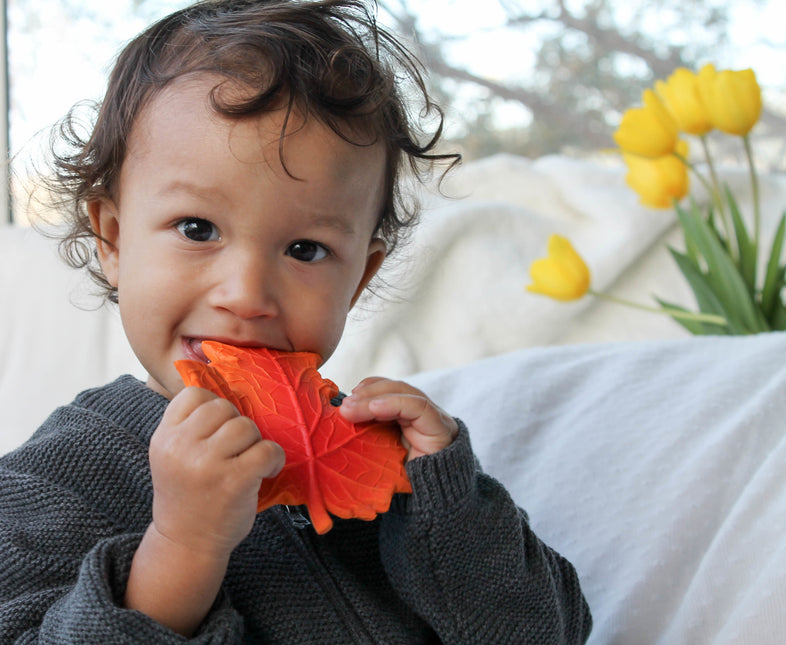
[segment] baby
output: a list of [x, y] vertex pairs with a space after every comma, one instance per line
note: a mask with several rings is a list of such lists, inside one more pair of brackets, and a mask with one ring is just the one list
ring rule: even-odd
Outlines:
[[325, 362], [339, 343], [347, 315], [416, 215], [405, 208], [398, 187], [408, 166], [419, 175], [437, 160], [456, 161], [456, 156], [434, 154], [440, 133], [422, 141], [405, 100], [415, 89], [431, 108], [416, 62], [398, 42], [378, 26], [362, 3], [353, 0], [291, 1], [218, 0], [199, 3], [158, 21], [121, 52], [90, 136], [81, 139], [69, 120], [64, 129], [74, 150], [57, 158], [59, 182], [71, 205], [68, 257], [81, 258], [118, 309], [130, 344], [149, 376], [145, 384], [129, 376], [78, 396], [73, 403], [57, 410], [24, 446], [0, 460], [0, 640], [4, 642], [101, 643], [582, 643], [592, 622], [573, 566], [538, 540], [502, 486], [478, 471], [466, 428], [411, 385], [380, 378], [364, 379], [341, 404], [340, 412], [348, 421], [388, 420], [399, 424], [413, 493], [395, 495], [389, 511], [373, 521], [339, 520], [325, 536], [304, 525], [302, 510], [278, 506], [257, 514], [257, 493], [263, 479], [277, 476], [285, 454], [227, 401], [201, 388], [185, 387], [173, 363], [181, 358], [207, 362], [201, 343], [209, 339], [237, 346], [313, 352]]

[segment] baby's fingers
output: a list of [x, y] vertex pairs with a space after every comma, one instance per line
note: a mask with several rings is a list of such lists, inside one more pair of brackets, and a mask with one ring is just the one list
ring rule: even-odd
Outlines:
[[254, 472], [259, 480], [276, 477], [280, 473], [284, 466], [286, 460], [284, 451], [279, 444], [272, 441], [261, 439], [236, 457], [241, 468], [246, 469], [250, 472]]
[[252, 446], [263, 440], [255, 423], [249, 417], [238, 416], [228, 420], [211, 436], [207, 440], [211, 451], [224, 458], [228, 458], [240, 455]]
[[219, 398], [214, 394], [206, 389], [195, 387], [186, 387], [177, 394], [170, 402], [165, 410], [163, 418], [164, 423], [173, 426], [178, 425], [184, 422], [197, 410], [205, 404]]
[[397, 393], [379, 395], [368, 400], [368, 408], [373, 417], [379, 420], [396, 420], [407, 425], [423, 425], [425, 431], [430, 426], [429, 417], [433, 417], [436, 411], [434, 407], [425, 397], [411, 394]]
[[349, 420], [356, 423], [371, 420], [396, 421], [401, 428], [404, 440], [412, 458], [425, 454], [432, 454], [450, 445], [458, 433], [458, 426], [455, 420], [432, 402], [425, 394], [408, 384], [389, 380], [372, 378], [364, 381], [353, 390], [353, 394], [345, 399], [341, 407], [341, 414]]
[[436, 453], [450, 445], [458, 433], [456, 421], [424, 396], [409, 394], [388, 394], [373, 398], [368, 403], [369, 410], [380, 420], [397, 420], [401, 428], [404, 444], [408, 451], [408, 459]]
[[341, 408], [342, 415], [352, 422], [361, 422], [374, 419], [385, 421], [396, 420], [403, 426], [414, 426], [426, 434], [437, 433], [441, 431], [438, 427], [443, 421], [443, 413], [420, 391], [406, 383], [378, 378], [369, 378], [361, 382], [343, 402]]

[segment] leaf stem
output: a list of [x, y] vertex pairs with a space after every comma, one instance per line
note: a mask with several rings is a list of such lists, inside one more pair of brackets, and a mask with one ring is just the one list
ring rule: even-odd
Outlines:
[[722, 197], [717, 173], [709, 147], [707, 135], [701, 135], [700, 138], [705, 158], [712, 182], [712, 186], [708, 188], [712, 200], [718, 209], [721, 217], [727, 238], [729, 250], [733, 248], [732, 241], [732, 227], [729, 221]]
[[690, 312], [666, 306], [660, 307], [653, 307], [630, 301], [607, 294], [589, 289], [588, 293], [593, 296], [603, 300], [637, 309], [651, 313], [656, 313], [669, 315], [675, 318], [718, 325], [727, 325], [728, 321], [723, 316], [712, 314]]
[[758, 177], [755, 168], [752, 146], [749, 134], [745, 134], [743, 138], [749, 168], [754, 209], [754, 248], [758, 251], [760, 240], [760, 222], [761, 218], [760, 207], [760, 193]]

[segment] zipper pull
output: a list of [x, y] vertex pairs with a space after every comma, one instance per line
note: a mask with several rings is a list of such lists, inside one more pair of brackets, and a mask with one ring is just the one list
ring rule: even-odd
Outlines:
[[285, 504], [285, 508], [293, 525], [298, 529], [303, 529], [311, 525], [310, 520], [302, 513], [298, 507], [292, 507]]

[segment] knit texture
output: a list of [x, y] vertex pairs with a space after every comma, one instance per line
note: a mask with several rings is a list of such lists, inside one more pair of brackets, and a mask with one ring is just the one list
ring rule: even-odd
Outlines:
[[168, 401], [132, 377], [122, 377], [109, 385], [81, 393], [71, 405], [57, 409], [27, 443], [0, 460], [0, 643], [94, 643], [104, 645], [132, 643], [210, 643], [377, 644], [584, 643], [592, 623], [574, 568], [531, 533], [526, 516], [497, 482], [479, 472], [464, 425], [455, 443], [438, 454], [413, 460], [407, 466], [414, 493], [395, 497], [390, 511], [371, 522], [339, 519], [324, 537], [297, 525], [295, 513], [280, 505], [259, 514], [250, 535], [234, 551], [220, 595], [194, 638], [184, 639], [141, 613], [121, 607], [133, 553], [151, 519], [153, 491], [146, 451]]

